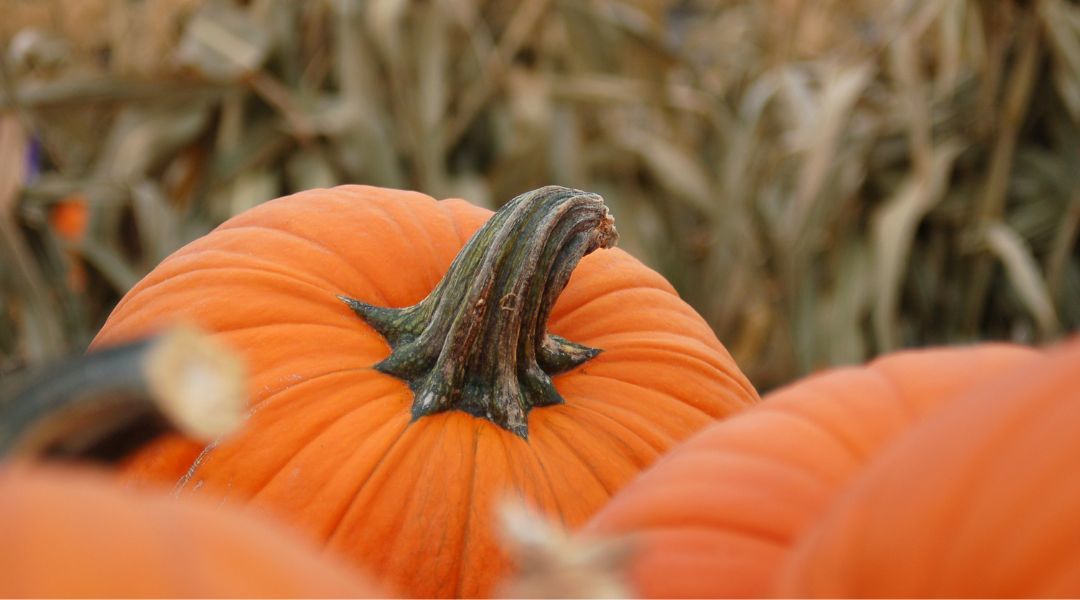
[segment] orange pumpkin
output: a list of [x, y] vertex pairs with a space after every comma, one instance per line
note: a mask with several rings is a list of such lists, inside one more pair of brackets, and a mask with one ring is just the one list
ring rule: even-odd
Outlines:
[[897, 436], [936, 410], [951, 396], [1001, 369], [1034, 361], [1035, 351], [998, 344], [981, 347], [900, 352], [860, 367], [841, 368], [817, 375], [772, 393], [761, 404], [728, 420], [708, 427], [665, 457], [615, 497], [583, 530], [587, 536], [618, 536], [632, 534], [633, 555], [628, 568], [637, 591], [645, 597], [753, 597], [768, 594], [785, 554], [807, 528], [813, 525], [858, 472]]
[[382, 594], [337, 560], [316, 556], [319, 551], [267, 521], [203, 502], [178, 502], [159, 492], [124, 490], [98, 473], [10, 464], [0, 469], [0, 527], [4, 540], [0, 547], [0, 597], [377, 597]]
[[1080, 344], [1079, 340], [995, 378], [987, 370], [984, 384], [970, 390], [900, 438], [857, 478], [790, 556], [779, 579], [778, 593], [784, 596], [879, 597], [1080, 597], [1080, 478], [1076, 474], [1076, 461], [1080, 454]]
[[418, 193], [349, 186], [306, 192], [269, 202], [234, 218], [168, 258], [123, 298], [93, 344], [97, 348], [134, 337], [179, 318], [192, 320], [236, 350], [247, 361], [253, 410], [246, 428], [231, 439], [203, 450], [175, 439], [165, 440], [136, 457], [127, 467], [143, 479], [180, 476], [179, 493], [246, 502], [273, 513], [391, 581], [409, 594], [423, 596], [482, 596], [508, 569], [492, 529], [494, 502], [515, 494], [571, 527], [582, 524], [622, 486], [666, 450], [706, 424], [756, 401], [758, 396], [701, 317], [682, 301], [666, 280], [616, 248], [613, 222], [597, 195], [552, 186], [521, 195], [495, 214], [459, 200], [438, 201]]
[[[49, 212], [49, 224], [59, 238], [73, 245], [78, 245], [84, 240], [89, 226], [90, 216], [89, 204], [87, 198], [78, 194], [67, 197], [58, 202]], [[70, 269], [67, 275], [67, 285], [76, 292], [84, 292], [87, 285], [87, 273], [80, 254], [76, 249], [66, 249], [64, 253], [68, 256]]]

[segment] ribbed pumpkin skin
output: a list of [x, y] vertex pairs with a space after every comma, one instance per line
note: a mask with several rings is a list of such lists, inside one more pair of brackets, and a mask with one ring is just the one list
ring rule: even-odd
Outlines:
[[0, 528], [4, 538], [0, 548], [0, 597], [377, 597], [381, 595], [339, 561], [318, 556], [318, 549], [274, 527], [273, 523], [205, 502], [178, 502], [162, 493], [123, 489], [103, 475], [42, 468], [7, 466], [0, 470]]
[[[139, 335], [178, 318], [192, 320], [238, 351], [250, 366], [253, 415], [242, 433], [206, 453], [182, 485], [182, 492], [250, 503], [279, 515], [415, 596], [483, 596], [507, 570], [492, 531], [494, 503], [516, 493], [572, 526], [580, 525], [638, 472], [673, 445], [710, 422], [754, 402], [758, 396], [706, 324], [660, 276], [617, 248], [585, 256], [553, 310], [549, 331], [605, 351], [581, 367], [553, 378], [566, 403], [531, 411], [528, 442], [489, 422], [456, 410], [424, 417], [410, 424], [411, 392], [403, 382], [369, 368], [389, 354], [387, 343], [334, 296], [338, 293], [381, 306], [404, 307], [423, 299], [447, 269], [458, 250], [491, 213], [460, 200], [438, 201], [417, 193], [351, 186], [307, 192], [269, 202], [234, 218], [164, 261], [122, 300], [93, 344], [97, 348]], [[183, 473], [190, 449], [173, 440], [144, 453], [128, 466], [142, 478]]]
[[1036, 354], [1033, 350], [1003, 345], [989, 345], [981, 347], [899, 352], [861, 367], [840, 368], [807, 378], [770, 394], [762, 403], [726, 421], [714, 424], [679, 446], [617, 495], [585, 528], [586, 535], [632, 534], [637, 553], [631, 564], [631, 575], [639, 593], [646, 597], [758, 597], [768, 594], [782, 560], [802, 532], [816, 521], [851, 480], [896, 436], [938, 408], [951, 396], [993, 372], [1033, 360]]
[[793, 552], [779, 579], [778, 594], [787, 597], [1080, 597], [1080, 479], [1077, 475], [1077, 459], [1080, 455], [1080, 340], [1000, 376], [987, 375], [985, 384], [973, 388], [899, 439], [858, 478]]

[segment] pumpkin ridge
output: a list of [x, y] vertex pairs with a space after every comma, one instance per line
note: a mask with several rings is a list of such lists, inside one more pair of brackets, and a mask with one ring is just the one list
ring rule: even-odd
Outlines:
[[[633, 387], [643, 392], [655, 395], [658, 398], [662, 397], [667, 400], [698, 412], [710, 418], [715, 418], [697, 406], [685, 401], [681, 398], [668, 394], [663, 391], [647, 387], [639, 383], [616, 378], [593, 372], [585, 373], [585, 377], [602, 379], [620, 385], [625, 385]], [[617, 402], [612, 399], [603, 399], [593, 398], [593, 400], [611, 406], [617, 406], [625, 408], [624, 404]], [[582, 402], [575, 402], [575, 406], [581, 406]]]
[[[735, 372], [721, 364], [715, 364], [692, 351], [694, 346], [702, 346], [699, 340], [678, 336], [685, 341], [682, 348], [671, 339], [664, 339], [677, 335], [671, 334], [662, 338], [655, 336], [648, 340], [629, 339], [626, 348], [608, 343], [603, 362], [596, 365], [604, 364], [609, 366], [616, 361], [654, 362], [655, 356], [639, 356], [645, 352], [662, 353], [670, 357], [686, 359], [688, 363], [700, 365], [717, 374], [721, 375], [731, 383], [736, 384], [746, 392], [756, 395], [754, 388], [748, 383], [744, 386]], [[590, 341], [620, 339], [616, 336], [633, 336], [633, 332], [620, 332], [589, 339]], [[702, 355], [709, 354], [702, 351]]]
[[[440, 256], [441, 253], [432, 241], [431, 229], [418, 212], [415, 204], [410, 202], [400, 203], [405, 205], [409, 213], [409, 221], [416, 224], [419, 229], [422, 230], [425, 235], [420, 236], [427, 245], [429, 256], [434, 257]], [[431, 289], [442, 279], [442, 272], [434, 263], [434, 261], [424, 261], [428, 268], [430, 275], [428, 279], [431, 283]], [[433, 199], [434, 205], [441, 205], [439, 201]], [[385, 205], [381, 206], [385, 210]]]
[[[397, 394], [390, 393], [382, 396], [375, 398], [351, 408], [340, 414], [331, 418], [319, 428], [323, 430], [306, 441], [292, 453], [281, 466], [275, 469], [267, 469], [271, 475], [259, 485], [251, 490], [250, 497], [254, 499], [259, 497], [280, 476], [287, 472], [290, 466], [306, 457], [305, 450], [310, 450], [314, 444], [337, 433], [334, 429], [335, 425], [365, 409], [369, 409], [381, 401], [393, 401]], [[393, 421], [388, 421], [372, 432], [372, 437], [382, 429], [396, 425]], [[364, 478], [357, 487], [356, 496], [368, 478]], [[338, 521], [344, 518], [345, 510], [343, 510], [341, 516], [333, 520]], [[357, 444], [355, 451], [359, 451], [363, 444]], [[374, 466], [368, 476], [369, 478], [374, 472]]]
[[[325, 290], [330, 290], [336, 293], [345, 293], [344, 288], [321, 276], [291, 268], [269, 259], [254, 255], [242, 253], [227, 249], [217, 248], [204, 248], [177, 258], [178, 261], [196, 258], [204, 258], [208, 255], [234, 258], [239, 261], [250, 261], [250, 267], [265, 270], [270, 273], [274, 273], [298, 282], [304, 282], [321, 287]], [[234, 231], [234, 228], [226, 231]]]
[[457, 238], [458, 247], [463, 247], [467, 242], [470, 236], [464, 233], [454, 216], [449, 203], [455, 199], [449, 199], [436, 202], [439, 211], [450, 224]]
[[[426, 426], [427, 430], [421, 437], [423, 442], [401, 446], [405, 455], [399, 458], [408, 467], [409, 456], [425, 456], [441, 449], [446, 438], [450, 425], [448, 418], [437, 421], [430, 421], [417, 427]], [[433, 485], [421, 483], [414, 487], [406, 497], [391, 501], [396, 507], [398, 522], [406, 522], [417, 515], [416, 506], [423, 506], [426, 500], [439, 493]], [[385, 571], [386, 562], [398, 554], [402, 542], [408, 548], [409, 540], [404, 540], [398, 536], [394, 536], [384, 550], [380, 559], [372, 563], [374, 570]], [[430, 481], [432, 472], [437, 468], [433, 461], [425, 460], [419, 469], [409, 469], [419, 483]], [[343, 523], [356, 518], [352, 516], [361, 511], [368, 515], [368, 507], [358, 507], [354, 502], [349, 503], [342, 519]], [[439, 539], [438, 543], [429, 549], [436, 555], [440, 555], [439, 546], [447, 543], [446, 535], [441, 530], [430, 532], [429, 539]], [[363, 487], [377, 474], [378, 466], [353, 498], [358, 501], [364, 494]], [[380, 492], [371, 494], [369, 501], [377, 503], [388, 496]], [[413, 427], [415, 423], [407, 423], [406, 429]]]
[[[642, 465], [643, 468], [653, 463], [662, 453], [666, 447], [659, 447], [635, 429], [631, 427], [623, 420], [605, 412], [600, 408], [605, 407], [617, 412], [635, 414], [625, 406], [617, 403], [604, 401], [592, 395], [581, 394], [588, 402], [567, 405], [567, 409], [571, 407], [589, 412], [603, 417], [610, 421], [621, 429], [626, 431], [641, 441], [646, 446], [654, 450], [656, 454], [653, 459]], [[667, 440], [669, 446], [673, 440]], [[599, 406], [592, 406], [593, 402]]]
[[[388, 219], [400, 233], [402, 238], [412, 240], [414, 244], [417, 237], [421, 238], [427, 246], [429, 256], [435, 256], [439, 254], [431, 242], [430, 235], [413, 236], [407, 232], [398, 215], [391, 211], [383, 201], [377, 199], [372, 205]], [[424, 277], [429, 281], [433, 281], [436, 285], [442, 276], [429, 261], [422, 261], [429, 273]], [[402, 206], [411, 213], [411, 222], [420, 223], [413, 202], [398, 202], [394, 204]], [[425, 234], [430, 233], [424, 227], [420, 226]]]
[[[197, 277], [203, 277], [209, 274], [219, 275], [230, 272], [235, 273], [250, 274], [253, 281], [260, 277], [259, 283], [264, 284], [277, 283], [279, 275], [274, 272], [250, 267], [222, 266], [207, 266], [182, 272], [152, 284], [143, 289], [138, 297], [133, 297], [131, 304], [136, 302], [149, 303], [157, 300], [155, 296], [161, 294], [167, 295], [172, 291], [164, 288], [171, 286], [178, 286], [182, 289], [190, 286], [189, 279]], [[327, 308], [332, 307], [335, 313], [337, 308], [333, 303], [325, 299], [324, 294], [328, 291], [313, 284], [296, 280], [291, 280], [298, 286], [308, 287], [319, 293], [302, 296], [302, 301], [321, 304], [325, 303]], [[118, 309], [116, 314], [122, 314], [129, 306], [124, 309]], [[142, 295], [143, 291], [151, 295]], [[136, 309], [141, 305], [135, 303]]]
[[[334, 519], [334, 526], [325, 537], [325, 547], [329, 548], [338, 542], [342, 524], [347, 520], [350, 514], [357, 510], [358, 503], [363, 491], [384, 465], [387, 459], [413, 426], [414, 421], [407, 421], [393, 441], [388, 444], [380, 457], [373, 465], [371, 469], [356, 488], [340, 517]], [[386, 425], [397, 425], [392, 421], [388, 421]]]
[[[714, 340], [707, 340], [697, 337], [689, 336], [683, 332], [671, 330], [651, 341], [647, 346], [631, 343], [635, 346], [635, 350], [643, 350], [647, 347], [653, 347], [659, 351], [673, 346], [677, 347], [679, 353], [689, 353], [690, 349], [689, 345], [698, 346], [701, 351], [693, 354], [705, 360], [718, 369], [723, 368], [723, 361], [716, 359], [717, 351]], [[603, 322], [596, 319], [586, 326], [573, 324], [572, 328], [582, 330], [578, 335], [580, 339], [593, 344], [602, 344], [606, 340], [623, 341], [623, 336], [633, 336], [633, 329], [624, 325], [625, 330], [612, 330]], [[666, 312], [662, 310], [651, 311], [653, 315], [670, 314], [669, 324], [673, 326], [686, 315], [676, 312]], [[702, 324], [696, 323], [686, 325], [700, 328]], [[618, 346], [609, 344], [611, 351], [615, 351]], [[566, 323], [561, 323], [559, 328], [566, 327]]]
[[912, 420], [927, 417], [918, 408], [912, 404], [907, 394], [904, 394], [902, 388], [887, 368], [883, 368], [880, 363], [870, 365], [869, 371], [878, 377], [881, 381], [892, 393], [894, 398], [897, 400], [896, 405], [900, 406], [906, 413], [905, 416]]
[[[212, 455], [217, 446], [216, 442], [208, 445], [195, 459], [177, 483], [176, 490], [184, 489], [196, 476], [204, 461]], [[286, 470], [301, 453], [297, 452], [294, 456], [290, 456], [279, 466], [269, 469], [262, 469], [268, 475], [250, 491], [252, 498], [261, 494], [271, 484], [278, 475]], [[395, 393], [389, 392], [384, 395], [372, 398], [360, 405], [347, 410], [346, 412], [329, 419], [330, 424], [365, 408], [369, 408], [382, 400], [393, 400]], [[264, 403], [271, 397], [313, 381], [319, 378], [312, 378], [275, 391], [268, 396], [258, 405], [249, 409], [249, 413], [260, 412], [265, 408], [269, 408]], [[340, 370], [322, 374], [322, 378], [350, 371], [351, 370]], [[305, 443], [304, 448], [323, 434], [321, 434]], [[283, 417], [275, 417], [273, 421], [280, 421]], [[355, 370], [366, 370], [361, 367]]]
[[[653, 352], [684, 357], [695, 364], [703, 365], [722, 375], [732, 384], [739, 384], [742, 390], [750, 394], [756, 395], [756, 390], [750, 382], [737, 376], [739, 372], [721, 360], [717, 359], [717, 350], [699, 339], [673, 332], [669, 332], [638, 344], [633, 351], [638, 353]], [[625, 352], [629, 349], [618, 348], [619, 352]], [[684, 346], [680, 352], [679, 346]], [[613, 347], [612, 354], [616, 353]]]
[[218, 228], [225, 231], [232, 231], [242, 229], [252, 229], [290, 237], [306, 242], [311, 245], [324, 250], [327, 255], [340, 259], [341, 263], [348, 266], [351, 271], [373, 291], [379, 296], [379, 302], [388, 303], [385, 291], [351, 262], [347, 260], [345, 256], [320, 242], [286, 229], [265, 224], [253, 224], [237, 225], [226, 227], [224, 225]]
[[[580, 411], [588, 413], [598, 419], [609, 423], [611, 427], [615, 428], [638, 440], [641, 444], [655, 451], [659, 454], [660, 450], [637, 432], [625, 425], [614, 417], [585, 404], [581, 403], [567, 404], [564, 411], [569, 412], [576, 411]], [[632, 447], [619, 436], [612, 435], [605, 427], [605, 433], [611, 440], [614, 445], [623, 447], [630, 454], [637, 454], [632, 452]], [[634, 461], [639, 470], [648, 466], [653, 461], [640, 462]]]
[[567, 512], [561, 501], [558, 489], [548, 470], [543, 454], [538, 452], [531, 452], [530, 454], [539, 468], [547, 487], [549, 493], [556, 508], [556, 513], [560, 523], [565, 529], [567, 525], [565, 516]]
[[[661, 287], [650, 285], [638, 284], [633, 286], [621, 287], [602, 296], [595, 296], [588, 298], [576, 306], [560, 311], [558, 315], [553, 315], [552, 322], [553, 329], [558, 329], [562, 325], [564, 321], [575, 315], [579, 311], [589, 307], [595, 302], [609, 300], [609, 296], [620, 295], [626, 292], [655, 291], [662, 293], [666, 295], [671, 295], [670, 291]], [[663, 307], [664, 310], [685, 316], [685, 313], [673, 310], [668, 307]]]
[[[125, 309], [126, 305], [132, 302], [138, 294], [132, 292], [134, 292], [151, 287], [160, 281], [168, 280], [168, 276], [162, 276], [154, 271], [150, 272], [117, 301], [111, 312], [110, 317]], [[190, 249], [190, 245], [177, 250], [173, 257], [178, 260], [189, 254], [198, 252]], [[194, 240], [191, 245], [197, 244], [199, 240]]]
[[754, 540], [781, 550], [785, 549], [793, 540], [783, 537], [780, 533], [769, 531], [765, 528], [753, 527], [742, 521], [734, 520], [728, 522], [718, 522], [714, 523], [698, 522], [678, 524], [674, 523], [650, 523], [650, 531], [680, 532], [699, 532], [703, 529], [748, 536]]
[[[691, 399], [675, 395], [666, 389], [651, 388], [641, 383], [625, 378], [618, 378], [606, 375], [600, 371], [601, 364], [599, 362], [593, 369], [581, 375], [590, 378], [594, 377], [616, 382], [620, 385], [628, 385], [671, 400], [679, 404], [703, 413], [712, 419], [718, 416], [710, 413], [691, 401]], [[723, 401], [725, 405], [730, 404], [734, 405], [737, 401], [724, 396], [720, 398], [708, 398], [707, 401], [714, 404], [718, 400]], [[649, 364], [647, 360], [629, 360], [620, 365], [614, 365], [615, 361], [609, 361], [603, 364], [607, 366], [623, 366], [627, 363], [635, 362]], [[719, 374], [726, 375], [724, 371], [709, 371], [714, 375]], [[693, 392], [686, 393], [693, 398]]]
[[[258, 329], [265, 329], [277, 327], [294, 327], [298, 326], [305, 327], [325, 328], [332, 329], [338, 332], [346, 331], [350, 335], [357, 335], [356, 330], [342, 325], [327, 323], [305, 322], [268, 322], [264, 323], [259, 323], [237, 327], [217, 329], [215, 333], [222, 334], [230, 334], [248, 331]], [[371, 369], [371, 367], [355, 367], [347, 370], [364, 370]]]
[[[479, 444], [479, 433], [475, 425], [471, 429], [473, 439], [472, 462], [472, 467], [469, 472], [468, 492], [465, 497], [465, 501], [462, 505], [465, 512], [465, 517], [461, 531], [461, 556], [468, 556], [468, 548], [471, 535], [473, 498], [476, 492], [476, 477], [478, 468]], [[465, 586], [465, 579], [468, 575], [468, 569], [460, 569], [451, 597], [461, 597], [461, 591]]]
[[[580, 405], [563, 407], [554, 418], [565, 422], [568, 426], [552, 432], [557, 438], [569, 448], [571, 454], [582, 464], [583, 468], [595, 477], [607, 495], [606, 503], [622, 489], [634, 473], [639, 473], [649, 465], [655, 457], [647, 454], [654, 448], [646, 441], [637, 436], [632, 436], [636, 443], [620, 437], [615, 432], [625, 433], [625, 428], [613, 429], [605, 422], [614, 420], [600, 412], [586, 409]], [[573, 440], [587, 435], [589, 442], [614, 448], [611, 461], [603, 465], [588, 462], [589, 450]], [[595, 506], [587, 516], [588, 518], [602, 506]], [[574, 435], [576, 429], [583, 435]], [[623, 478], [623, 473], [630, 474]]]
[[866, 458], [866, 453], [858, 444], [846, 436], [841, 436], [832, 428], [826, 426], [813, 416], [802, 412], [801, 403], [786, 403], [787, 407], [777, 407], [790, 409], [788, 410], [771, 410], [774, 416], [782, 420], [787, 420], [805, 425], [807, 429], [818, 432], [823, 439], [833, 442], [834, 446], [842, 450], [845, 455], [849, 457], [851, 466], [861, 464]]
[[[572, 456], [583, 466], [585, 471], [591, 475], [605, 492], [608, 498], [613, 497], [614, 491], [608, 483], [597, 471], [595, 465], [582, 456], [576, 445], [568, 441], [559, 431], [560, 427], [553, 424], [545, 429], [551, 436], [559, 441], [567, 450], [568, 455]], [[558, 416], [565, 418], [569, 418], [564, 413]], [[552, 420], [558, 418], [553, 415]]]
[[[694, 452], [683, 452], [676, 457], [681, 463], [691, 462], [690, 458], [696, 458], [703, 463], [707, 463], [711, 470], [717, 470], [716, 465], [731, 464], [749, 467], [759, 467], [755, 473], [755, 477], [785, 472], [800, 480], [800, 485], [810, 485], [816, 490], [825, 490], [833, 485], [821, 477], [819, 473], [794, 465], [777, 463], [773, 457], [748, 453], [744, 454], [737, 451], [718, 452], [712, 451], [708, 448], [686, 448]], [[648, 529], [663, 528], [674, 530], [681, 528], [709, 528], [725, 532], [760, 532], [757, 528], [749, 526], [744, 518], [738, 515], [725, 515], [717, 513], [709, 513], [710, 518], [703, 518], [695, 514], [688, 516], [678, 515], [686, 520], [684, 524], [671, 519], [673, 514], [658, 511], [653, 513], [648, 521]], [[788, 536], [778, 533], [767, 535], [769, 539], [786, 547], [813, 528], [812, 522], [797, 532], [791, 532]], [[819, 512], [824, 512], [830, 509], [831, 504], [825, 504], [819, 507]], [[704, 486], [708, 483], [699, 481], [688, 483]], [[648, 472], [644, 472], [642, 480], [648, 476]], [[639, 485], [655, 485], [648, 482]]]
[[[260, 398], [256, 403], [249, 407], [249, 411], [254, 412], [261, 411], [270, 406], [267, 402], [272, 399], [281, 394], [299, 387], [315, 382], [322, 383], [318, 380], [335, 375], [358, 372], [369, 372], [374, 370], [369, 367], [351, 367], [317, 374], [300, 381], [287, 384], [286, 386], [275, 390]], [[378, 396], [372, 399], [367, 402], [375, 402], [390, 395]]]
[[[281, 266], [271, 261], [229, 250], [208, 247], [204, 248], [186, 249], [171, 258], [170, 266], [178, 267], [179, 272], [160, 276], [155, 279], [147, 278], [139, 282], [137, 290], [142, 295], [177, 277], [228, 268], [247, 269], [252, 271], [281, 277], [300, 284], [305, 284], [325, 290], [342, 290], [321, 276], [309, 281], [299, 276], [290, 269], [282, 271]], [[227, 265], [199, 266], [195, 268], [188, 268], [187, 262], [201, 262], [210, 257], [219, 255], [254, 261], [249, 265]], [[134, 294], [126, 294], [114, 307], [113, 312], [118, 314], [126, 310], [127, 305], [138, 296]], [[226, 232], [243, 230], [244, 226], [223, 230]], [[297, 235], [297, 239], [305, 239]]]
[[[329, 419], [329, 424], [318, 434], [307, 440], [277, 468], [267, 470], [271, 475], [249, 493], [252, 499], [265, 494], [267, 489], [273, 484], [278, 477], [286, 473], [292, 465], [307, 458], [306, 452], [311, 452], [317, 442], [334, 437], [333, 425], [340, 425], [342, 421], [354, 417], [360, 412], [366, 409], [376, 410], [381, 401], [395, 403], [395, 394], [388, 394], [379, 398], [349, 409], [342, 413]], [[392, 419], [388, 419], [369, 432], [369, 438], [377, 438], [379, 433], [399, 427], [403, 430], [397, 434], [399, 439], [407, 428]], [[373, 475], [377, 465], [373, 464], [365, 477], [356, 483], [352, 497], [356, 498], [369, 478]], [[343, 520], [348, 509], [347, 504], [339, 514], [331, 519], [335, 524]], [[364, 448], [364, 441], [355, 445], [353, 449], [354, 454]], [[338, 469], [344, 468], [347, 461], [342, 461]]]

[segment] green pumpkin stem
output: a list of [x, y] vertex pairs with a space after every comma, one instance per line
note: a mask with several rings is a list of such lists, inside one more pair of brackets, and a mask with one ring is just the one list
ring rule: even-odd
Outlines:
[[388, 341], [393, 352], [374, 368], [406, 381], [414, 393], [412, 419], [447, 410], [461, 410], [485, 419], [528, 439], [527, 416], [532, 407], [563, 403], [549, 376], [574, 368], [601, 352], [548, 333], [545, 327], [552, 308], [581, 258], [596, 249], [613, 247], [618, 238], [613, 220], [599, 195], [550, 185], [521, 195], [504, 205], [465, 245], [435, 289], [421, 303], [405, 308], [377, 307], [352, 298], [338, 296]]
[[241, 423], [246, 406], [246, 382], [240, 360], [204, 334], [187, 327], [179, 327], [163, 333], [82, 356], [56, 362], [7, 383], [0, 390], [0, 458], [14, 455], [87, 459], [115, 463], [165, 431], [176, 430], [205, 442], [234, 431]]

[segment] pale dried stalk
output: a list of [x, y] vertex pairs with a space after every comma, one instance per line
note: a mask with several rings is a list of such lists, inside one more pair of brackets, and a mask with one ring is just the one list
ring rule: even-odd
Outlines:
[[635, 597], [626, 573], [632, 547], [626, 539], [611, 539], [591, 540], [571, 537], [563, 530], [521, 502], [505, 502], [500, 512], [503, 544], [517, 563], [517, 573], [498, 587], [495, 597], [508, 598], [626, 598]]

